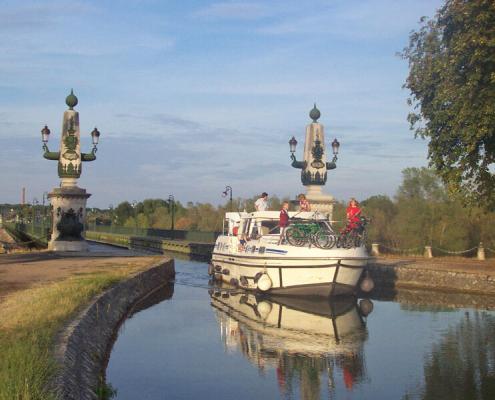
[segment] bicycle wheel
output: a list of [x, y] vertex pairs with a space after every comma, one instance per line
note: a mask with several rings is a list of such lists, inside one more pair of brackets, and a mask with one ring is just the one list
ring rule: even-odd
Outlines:
[[354, 246], [352, 247], [360, 247], [362, 243], [362, 238], [360, 234], [356, 234], [358, 235], [355, 235], [354, 242], [353, 241]]
[[326, 247], [324, 248], [329, 249], [330, 249], [334, 247], [336, 245], [337, 239], [338, 237], [336, 235], [332, 234], [328, 234], [328, 242]]
[[321, 248], [325, 248], [326, 245], [328, 240], [327, 237], [326, 233], [322, 231], [318, 231], [318, 232], [312, 234], [311, 237], [311, 243], [315, 245], [316, 247]]
[[306, 242], [306, 238], [303, 232], [296, 228], [288, 228], [285, 233], [286, 238], [289, 244], [295, 246], [299, 246], [299, 247], [303, 246]]
[[345, 240], [343, 244], [343, 246], [345, 249], [349, 249], [353, 247], [354, 247], [355, 240], [356, 236], [354, 232], [350, 232], [347, 236], [346, 234]]

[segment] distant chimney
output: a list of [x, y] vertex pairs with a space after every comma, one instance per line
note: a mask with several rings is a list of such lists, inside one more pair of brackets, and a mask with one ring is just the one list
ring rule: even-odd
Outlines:
[[25, 206], [26, 190], [23, 186], [22, 190], [22, 194], [21, 203], [23, 206], [24, 204]]

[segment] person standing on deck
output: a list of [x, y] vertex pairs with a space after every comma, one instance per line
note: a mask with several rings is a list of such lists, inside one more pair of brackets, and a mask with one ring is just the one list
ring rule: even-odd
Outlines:
[[307, 212], [311, 211], [311, 207], [309, 202], [304, 194], [300, 194], [298, 197], [299, 201], [299, 211], [302, 212]]
[[351, 198], [351, 199], [346, 210], [347, 222], [348, 220], [347, 230], [351, 230], [356, 228], [360, 222], [360, 218], [362, 213], [362, 211], [360, 208], [358, 203], [355, 198]]
[[[256, 200], [255, 205], [256, 212], [257, 211], [266, 211], [268, 208], [268, 194], [265, 192], [263, 192], [260, 198]], [[262, 225], [261, 221], [257, 221], [256, 224], [257, 230], [257, 234], [260, 235], [262, 234]]]
[[285, 235], [285, 231], [287, 227], [289, 224], [289, 216], [288, 212], [289, 208], [289, 204], [288, 202], [284, 202], [282, 206], [282, 208], [280, 212], [279, 222], [280, 232], [279, 240], [278, 244], [280, 245], [284, 239]]
[[256, 200], [255, 205], [256, 212], [257, 211], [266, 211], [268, 208], [268, 194], [265, 192], [263, 192], [260, 198]]

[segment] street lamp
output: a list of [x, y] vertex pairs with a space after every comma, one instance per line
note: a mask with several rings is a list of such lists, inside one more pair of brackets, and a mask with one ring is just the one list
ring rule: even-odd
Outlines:
[[50, 133], [50, 129], [49, 129], [46, 124], [45, 127], [41, 130], [43, 146], [43, 149], [46, 153], [47, 152], [49, 151], [47, 145], [49, 138]]
[[230, 194], [230, 211], [233, 211], [233, 204], [232, 191], [232, 187], [230, 186], [226, 186], [225, 190], [222, 193], [222, 197], [225, 197]]
[[137, 201], [135, 200], [133, 200], [131, 204], [132, 207], [134, 212], [135, 226], [134, 234], [135, 233], [137, 232]]
[[31, 229], [31, 233], [35, 234], [34, 233], [34, 229], [36, 220], [36, 207], [39, 203], [40, 202], [36, 199], [38, 198], [33, 198], [32, 203], [32, 214]]
[[[48, 192], [43, 192], [42, 199], [42, 206], [43, 210], [42, 211], [42, 230], [43, 234], [46, 234], [45, 229], [46, 211], [45, 204], [45, 200], [49, 199], [48, 198]], [[48, 237], [48, 234], [47, 235]]]
[[296, 150], [297, 143], [298, 143], [294, 136], [293, 135], [289, 142], [290, 150], [291, 153], [294, 154]]
[[340, 145], [339, 141], [335, 138], [331, 144], [334, 156], [333, 160], [331, 161], [335, 163], [337, 161], [337, 157], [339, 150]]
[[109, 205], [110, 219], [110, 232], [113, 232], [114, 216], [113, 204], [111, 204]]
[[100, 132], [98, 131], [96, 127], [95, 127], [93, 131], [91, 132], [93, 147], [93, 153], [96, 153], [97, 149], [98, 141], [99, 143]]
[[169, 195], [168, 199], [169, 203], [169, 209], [171, 213], [171, 224], [172, 238], [174, 238], [174, 220], [175, 202], [174, 197], [173, 195]]

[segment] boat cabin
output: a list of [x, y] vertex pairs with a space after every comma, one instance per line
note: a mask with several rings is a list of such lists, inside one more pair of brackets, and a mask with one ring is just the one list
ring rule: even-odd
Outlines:
[[[280, 211], [258, 211], [249, 213], [245, 212], [227, 212], [225, 218], [223, 231], [225, 236], [234, 236], [250, 238], [256, 238], [270, 236], [279, 236], [280, 232], [279, 221], [280, 215]], [[329, 223], [328, 218], [322, 214], [315, 212], [309, 212], [289, 211], [289, 216], [291, 223], [313, 223], [317, 222], [323, 224]]]

